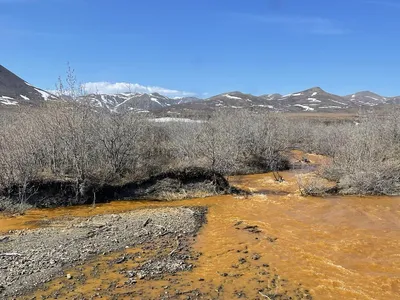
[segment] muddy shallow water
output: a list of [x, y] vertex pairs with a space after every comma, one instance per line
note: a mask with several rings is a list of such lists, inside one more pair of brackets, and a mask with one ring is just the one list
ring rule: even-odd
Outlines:
[[[25, 216], [0, 219], [0, 230], [4, 232], [12, 229], [31, 228], [47, 225], [46, 220], [68, 216], [84, 216], [109, 213], [115, 213], [148, 207], [177, 206], [208, 206], [207, 223], [200, 231], [193, 246], [193, 251], [202, 254], [194, 263], [197, 267], [189, 272], [178, 273], [171, 282], [167, 277], [162, 280], [144, 280], [129, 288], [121, 287], [117, 293], [140, 288], [142, 292], [140, 299], [159, 299], [161, 294], [168, 296], [170, 290], [196, 289], [214, 299], [267, 299], [264, 291], [271, 290], [269, 277], [277, 275], [277, 280], [288, 281], [292, 291], [294, 286], [305, 287], [300, 292], [308, 291], [314, 299], [400, 299], [400, 197], [330, 197], [326, 198], [302, 197], [297, 193], [296, 171], [281, 172], [285, 182], [276, 184], [271, 174], [238, 176], [230, 178], [231, 184], [262, 193], [247, 197], [221, 196], [172, 202], [114, 202], [93, 207], [77, 207], [29, 211]], [[109, 270], [98, 278], [91, 279], [89, 284], [76, 284], [74, 289], [59, 298], [76, 296], [87, 297], [94, 296], [100, 287], [118, 278], [118, 270]], [[65, 279], [57, 279], [47, 285], [48, 290], [65, 283]], [[245, 226], [256, 226], [257, 233], [244, 230]], [[35, 296], [48, 295], [49, 291], [38, 291]], [[282, 288], [278, 287], [272, 292], [278, 295]], [[92, 263], [101, 265], [102, 258]]]

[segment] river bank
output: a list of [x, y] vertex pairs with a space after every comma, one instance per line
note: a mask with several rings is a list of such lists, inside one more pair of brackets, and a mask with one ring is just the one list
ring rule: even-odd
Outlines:
[[[0, 296], [6, 298], [21, 295], [38, 287], [42, 284], [57, 276], [62, 276], [65, 269], [82, 263], [97, 255], [101, 255], [146, 243], [151, 241], [154, 245], [163, 244], [170, 244], [175, 245], [179, 240], [179, 246], [176, 251], [189, 243], [188, 237], [195, 235], [204, 222], [206, 209], [197, 207], [185, 208], [175, 208], [148, 209], [119, 214], [113, 214], [83, 218], [58, 219], [52, 222], [47, 227], [29, 231], [23, 230], [12, 231], [7, 234], [0, 235]], [[174, 256], [174, 260], [163, 270], [167, 272], [189, 269], [189, 265], [185, 264], [184, 259]]]

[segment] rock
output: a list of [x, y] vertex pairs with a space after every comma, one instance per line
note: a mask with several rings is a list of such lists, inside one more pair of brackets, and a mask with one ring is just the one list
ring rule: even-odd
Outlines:
[[248, 261], [244, 258], [240, 258], [239, 261], [240, 264], [243, 264], [247, 262]]
[[67, 279], [69, 280], [73, 279], [73, 276], [72, 275], [68, 273], [66, 276]]
[[5, 237], [0, 237], [0, 242], [5, 242], [9, 240], [9, 237], [7, 236], [3, 236]]
[[254, 253], [256, 254], [252, 255], [252, 259], [254, 260], [258, 260], [262, 257], [257, 253]]
[[124, 256], [123, 256], [119, 258], [115, 261], [116, 264], [120, 264], [126, 261], [126, 257]]
[[249, 232], [254, 233], [261, 233], [261, 230], [257, 228], [259, 227], [256, 225], [253, 226], [249, 225], [247, 227], [246, 225], [243, 229]]
[[137, 278], [140, 279], [144, 279], [146, 276], [147, 275], [143, 272], [138, 272], [137, 274]]

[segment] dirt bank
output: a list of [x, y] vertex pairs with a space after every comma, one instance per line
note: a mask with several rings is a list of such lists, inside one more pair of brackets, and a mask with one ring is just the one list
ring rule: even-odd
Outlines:
[[[15, 231], [5, 235], [0, 235], [0, 299], [21, 295], [38, 287], [56, 276], [61, 276], [66, 268], [78, 265], [97, 255], [105, 254], [148, 242], [156, 243], [161, 242], [171, 244], [176, 244], [178, 240], [180, 245], [187, 243], [187, 236], [194, 236], [204, 222], [206, 209], [198, 207], [183, 207], [179, 208], [146, 209], [115, 215], [115, 214], [55, 221], [50, 227], [28, 231]], [[190, 267], [182, 259], [163, 263], [163, 270], [182, 270]]]
[[18, 185], [11, 186], [0, 191], [0, 196], [6, 197], [16, 204], [21, 202], [21, 197], [23, 198], [23, 202], [36, 207], [52, 207], [74, 205], [78, 204], [105, 203], [113, 200], [132, 199], [152, 199], [165, 200], [191, 198], [220, 194], [224, 194], [236, 191], [221, 174], [215, 172], [207, 169], [194, 167], [181, 170], [173, 170], [161, 173], [142, 180], [111, 184], [89, 179], [78, 182], [72, 179], [47, 179], [30, 181], [24, 189]]

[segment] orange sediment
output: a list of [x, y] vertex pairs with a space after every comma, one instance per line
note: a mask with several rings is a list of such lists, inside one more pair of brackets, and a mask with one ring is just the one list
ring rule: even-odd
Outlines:
[[[262, 174], [230, 177], [232, 184], [260, 193], [249, 197], [219, 196], [170, 202], [153, 202], [149, 201], [115, 202], [99, 205], [95, 209], [89, 206], [40, 210], [33, 210], [20, 217], [0, 219], [0, 230], [5, 231], [13, 229], [32, 228], [45, 224], [42, 220], [71, 216], [85, 217], [96, 214], [115, 213], [147, 207], [178, 206], [208, 206], [207, 222], [200, 231], [193, 246], [193, 251], [202, 254], [194, 263], [196, 267], [192, 271], [175, 274], [176, 281], [169, 280], [168, 276], [161, 280], [139, 280], [137, 284], [129, 287], [123, 286], [124, 279], [118, 268], [131, 268], [141, 261], [127, 262], [113, 269], [106, 262], [122, 253], [98, 258], [84, 266], [70, 270], [74, 275], [85, 274], [85, 283], [75, 283], [69, 292], [59, 298], [78, 296], [89, 298], [114, 283], [122, 287], [114, 288], [120, 299], [130, 299], [133, 292], [140, 290], [142, 294], [138, 299], [158, 299], [160, 294], [168, 293], [172, 290], [196, 289], [218, 299], [232, 299], [241, 292], [249, 299], [266, 299], [259, 293], [260, 283], [268, 273], [277, 274], [295, 287], [301, 283], [315, 299], [400, 299], [400, 197], [347, 197], [339, 196], [324, 198], [300, 196], [297, 190], [296, 171], [280, 172], [286, 182], [280, 183], [274, 181], [272, 174]], [[48, 291], [38, 290], [35, 296], [48, 295], [69, 282], [62, 277], [47, 284]], [[244, 224], [257, 226], [261, 233], [253, 234], [243, 230], [243, 225], [236, 225], [240, 221]], [[102, 271], [98, 277], [91, 277], [89, 271], [96, 265]], [[123, 251], [129, 253], [144, 250], [140, 248]], [[256, 260], [251, 258], [257, 253], [261, 257]], [[247, 260], [243, 264], [239, 263], [240, 258]]]

